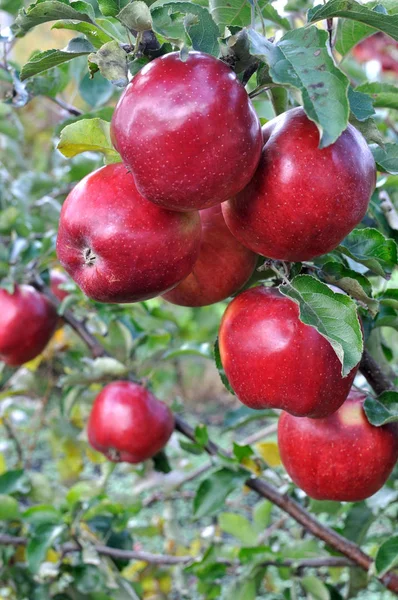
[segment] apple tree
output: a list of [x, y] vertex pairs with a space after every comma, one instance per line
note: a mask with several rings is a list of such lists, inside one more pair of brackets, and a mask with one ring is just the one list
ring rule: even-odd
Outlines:
[[1, 0], [0, 87], [0, 600], [144, 600], [181, 599], [288, 600], [391, 599], [398, 594], [398, 390], [398, 248], [398, 9], [396, 1], [329, 0], [320, 5], [304, 0], [227, 0], [35, 0]]

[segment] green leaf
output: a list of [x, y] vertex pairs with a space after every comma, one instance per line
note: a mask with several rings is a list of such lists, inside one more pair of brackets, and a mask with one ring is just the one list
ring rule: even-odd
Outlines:
[[62, 131], [58, 149], [62, 154], [68, 158], [75, 156], [83, 152], [100, 152], [104, 154], [107, 163], [120, 162], [120, 157], [113, 147], [110, 136], [110, 124], [98, 117], [93, 119], [83, 119], [66, 126]]
[[217, 513], [223, 506], [228, 495], [232, 492], [246, 480], [248, 476], [247, 472], [242, 470], [234, 471], [226, 468], [222, 468], [214, 472], [208, 477], [201, 482], [198, 488], [193, 502], [194, 516], [198, 519], [207, 516], [211, 516]]
[[12, 26], [12, 30], [17, 37], [23, 36], [31, 29], [43, 23], [54, 21], [67, 19], [87, 22], [93, 24], [93, 22], [89, 15], [76, 9], [77, 6], [73, 7], [68, 3], [56, 0], [39, 1], [39, 0], [35, 3], [29, 5], [27, 9], [22, 8], [19, 13]]
[[94, 48], [98, 49], [102, 46], [108, 42], [112, 41], [112, 37], [100, 29], [95, 25], [85, 22], [79, 22], [68, 20], [63, 20], [61, 21], [57, 21], [52, 27], [52, 29], [63, 29], [75, 31], [79, 32], [85, 35]]
[[378, 301], [384, 306], [388, 306], [396, 310], [398, 310], [398, 289], [396, 288], [387, 288], [382, 294], [377, 296]]
[[[183, 24], [183, 28], [190, 39], [194, 50], [201, 51], [214, 56], [218, 56], [219, 52], [219, 44], [218, 40], [220, 33], [218, 28], [212, 17], [207, 9], [201, 6], [187, 2], [175, 0], [171, 2], [160, 0], [151, 5], [151, 11], [153, 22], [153, 30], [167, 39], [182, 39], [181, 34], [181, 23]], [[196, 17], [178, 21], [180, 24], [175, 30], [175, 14], [180, 14]]]
[[262, 500], [255, 505], [253, 511], [253, 524], [258, 532], [261, 533], [270, 523], [271, 517], [271, 513], [273, 505], [270, 501], [265, 499], [266, 500]]
[[357, 120], [352, 112], [350, 115], [350, 122], [355, 128], [359, 130], [368, 143], [369, 144], [374, 143], [384, 147], [384, 138], [379, 130], [375, 121], [373, 118], [369, 118], [364, 121]]
[[311, 595], [311, 599], [316, 600], [330, 600], [330, 594], [328, 589], [324, 583], [318, 578], [314, 576], [309, 575], [301, 578], [301, 584], [305, 591]]
[[84, 101], [92, 107], [98, 107], [109, 101], [113, 94], [114, 90], [113, 85], [98, 72], [95, 77], [90, 77], [89, 73], [87, 73], [80, 82], [79, 87], [79, 92]]
[[342, 373], [343, 377], [347, 376], [360, 361], [363, 350], [363, 342], [362, 333], [354, 301], [347, 296], [340, 293], [334, 293], [327, 285], [308, 275], [298, 275], [290, 283], [279, 287], [282, 294], [292, 299], [299, 305], [301, 322], [314, 327], [332, 346], [342, 365]]
[[253, 546], [257, 544], [257, 533], [247, 518], [239, 514], [225, 512], [220, 514], [218, 520], [221, 530], [233, 536], [242, 542], [242, 544], [249, 546]]
[[208, 431], [206, 426], [202, 424], [198, 424], [195, 428], [195, 439], [197, 443], [201, 446], [205, 446], [208, 443], [209, 439]]
[[375, 33], [374, 29], [362, 23], [346, 19], [342, 19], [338, 21], [335, 47], [337, 51], [344, 57], [355, 45], [365, 38]]
[[62, 518], [59, 512], [54, 506], [45, 504], [33, 506], [24, 511], [23, 516], [23, 520], [31, 525], [37, 526], [46, 523], [59, 524], [62, 522]]
[[[209, 4], [211, 14], [214, 20], [220, 27], [221, 31], [226, 27], [238, 27], [242, 28], [250, 25], [251, 21], [251, 10], [249, 2], [240, 0], [210, 0]], [[291, 29], [288, 19], [281, 17], [272, 5], [269, 4], [268, 0], [259, 0], [256, 4], [256, 9], [261, 12], [264, 19], [275, 23], [287, 30]]]
[[198, 344], [194, 342], [186, 342], [178, 348], [168, 350], [163, 354], [162, 359], [172, 359], [185, 356], [198, 356], [203, 358], [210, 359], [213, 357], [211, 346], [208, 342]]
[[[21, 141], [23, 137], [23, 127], [15, 111], [11, 106], [1, 103], [0, 106], [0, 134], [4, 135], [12, 139]], [[13, 220], [13, 211], [19, 213], [19, 212], [15, 207], [10, 206], [0, 213], [0, 222], [4, 219], [7, 223], [10, 219]], [[3, 214], [7, 214], [9, 217], [3, 217]], [[1, 224], [0, 229], [1, 231]]]
[[353, 270], [346, 267], [340, 263], [334, 262], [327, 262], [322, 267], [322, 271], [326, 276], [326, 281], [331, 284], [336, 284], [351, 296], [366, 306], [372, 316], [376, 315], [378, 311], [379, 305], [378, 301], [372, 297], [372, 287], [368, 279], [363, 275]]
[[372, 153], [378, 168], [380, 171], [385, 172], [396, 175], [398, 174], [398, 144], [390, 143], [384, 144], [384, 148], [372, 145], [371, 148]]
[[74, 38], [64, 50], [48, 50], [43, 52], [35, 53], [27, 63], [23, 67], [20, 74], [21, 82], [33, 76], [71, 60], [77, 57], [86, 55], [93, 51], [93, 47], [91, 43], [83, 38]]
[[346, 128], [348, 123], [349, 107], [347, 92], [349, 83], [347, 78], [334, 64], [328, 52], [327, 45], [327, 32], [313, 27], [296, 29], [285, 34], [277, 44], [273, 44], [268, 40], [253, 30], [249, 30], [248, 34], [251, 44], [251, 53], [270, 65], [270, 74], [274, 82], [295, 87], [301, 92], [305, 111], [308, 117], [318, 125], [321, 133], [320, 147], [323, 148], [333, 143]]
[[21, 468], [20, 470], [14, 470], [8, 471], [0, 475], [0, 494], [12, 494], [18, 492], [24, 494], [28, 493], [30, 489], [30, 484], [26, 474]]
[[221, 360], [218, 338], [217, 337], [214, 347], [214, 357], [216, 366], [220, 377], [222, 382], [226, 388], [231, 394], [235, 395], [235, 393], [230, 384], [224, 370]]
[[22, 7], [24, 3], [24, 0], [0, 0], [0, 10], [10, 13], [10, 14], [15, 15]]
[[150, 9], [144, 1], [140, 0], [134, 0], [128, 4], [118, 13], [116, 18], [131, 31], [136, 31], [141, 32], [151, 30], [153, 24]]
[[127, 86], [128, 80], [127, 54], [116, 41], [110, 41], [103, 46], [95, 53], [88, 56], [89, 63], [94, 63], [99, 69], [102, 75], [114, 85], [122, 88]]
[[358, 91], [354, 91], [350, 86], [348, 90], [348, 97], [350, 105], [350, 109], [358, 121], [366, 121], [367, 119], [375, 114], [372, 101], [368, 94]]
[[356, 92], [361, 92], [370, 95], [372, 99], [373, 106], [383, 108], [398, 109], [398, 90], [397, 86], [388, 83], [372, 82], [369, 82], [362, 84], [355, 89]]
[[33, 533], [30, 537], [26, 550], [27, 561], [29, 569], [32, 573], [37, 573], [40, 567], [40, 565], [46, 557], [47, 551], [58, 537], [64, 532], [64, 525], [57, 525], [49, 523], [43, 523], [34, 529]]
[[26, 83], [26, 89], [31, 96], [36, 96], [41, 95], [53, 98], [55, 97], [66, 88], [69, 83], [69, 79], [68, 66], [65, 64], [48, 70], [42, 74], [33, 77]]
[[346, 237], [338, 248], [339, 251], [348, 256], [357, 262], [364, 265], [370, 270], [382, 277], [391, 272], [397, 263], [397, 246], [394, 240], [385, 238], [377, 229], [369, 228], [355, 229]]
[[364, 542], [368, 529], [375, 519], [375, 516], [365, 502], [360, 502], [354, 504], [348, 513], [345, 522], [345, 526], [343, 531], [343, 535], [350, 540], [360, 545]]
[[0, 521], [14, 520], [19, 518], [20, 514], [19, 512], [19, 508], [17, 500], [11, 496], [0, 494]]
[[398, 41], [398, 24], [397, 20], [394, 16], [373, 10], [362, 4], [353, 0], [330, 0], [324, 5], [318, 5], [308, 11], [308, 23], [335, 17], [345, 18], [366, 24], [389, 35], [394, 39]]
[[394, 567], [398, 564], [398, 535], [390, 538], [380, 546], [378, 550], [375, 558], [375, 562], [376, 572], [379, 577]]
[[119, 0], [97, 0], [98, 2], [99, 8], [102, 14], [107, 17], [116, 17], [120, 10], [120, 4]]
[[371, 397], [367, 397], [364, 404], [364, 409], [367, 417], [370, 423], [375, 426], [381, 426], [387, 424], [387, 423], [398, 422], [398, 392], [390, 391], [385, 391], [376, 399]]

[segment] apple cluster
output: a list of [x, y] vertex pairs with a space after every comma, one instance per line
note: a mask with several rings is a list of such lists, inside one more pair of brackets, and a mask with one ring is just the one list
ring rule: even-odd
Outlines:
[[[278, 260], [300, 262], [331, 252], [364, 217], [377, 179], [374, 159], [363, 137], [351, 124], [330, 147], [320, 148], [319, 130], [299, 106], [261, 126], [249, 96], [233, 72], [224, 62], [203, 53], [191, 52], [184, 61], [177, 52], [153, 60], [133, 78], [115, 109], [111, 125], [112, 141], [124, 162], [104, 166], [77, 183], [62, 207], [56, 251], [62, 266], [88, 297], [102, 303], [131, 303], [159, 296], [172, 303], [189, 307], [210, 305], [236, 294], [252, 276], [259, 255]], [[300, 322], [298, 306], [275, 288], [259, 286], [239, 293], [227, 308], [220, 326], [219, 343], [222, 366], [239, 400], [253, 409], [274, 408], [282, 410], [278, 436], [282, 460], [293, 480], [313, 498], [339, 500], [362, 500], [382, 487], [398, 458], [398, 432], [394, 425], [375, 428], [367, 420], [363, 409], [364, 395], [350, 391], [357, 368], [342, 378], [340, 363], [330, 343], [313, 328]], [[112, 461], [139, 462], [154, 455], [167, 443], [175, 424], [170, 410], [141, 385], [130, 382], [115, 382], [105, 387], [94, 403], [88, 426], [89, 442]], [[0, 333], [0, 354], [12, 353]], [[52, 329], [56, 324], [56, 315], [52, 315]], [[42, 315], [51, 309], [45, 304]]]

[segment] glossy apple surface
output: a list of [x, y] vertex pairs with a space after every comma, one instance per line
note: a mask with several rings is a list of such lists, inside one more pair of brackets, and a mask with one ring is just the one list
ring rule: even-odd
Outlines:
[[263, 129], [265, 143], [259, 166], [253, 178], [246, 188], [222, 206], [227, 225], [238, 240], [257, 253], [273, 259], [292, 261], [308, 260], [333, 250], [364, 217], [376, 182], [375, 163], [364, 137], [350, 124], [334, 144], [319, 150], [319, 133], [315, 124], [307, 118], [302, 108], [294, 108], [270, 121]]
[[101, 302], [134, 302], [154, 297], [163, 293], [177, 284], [189, 274], [198, 256], [201, 236], [201, 226], [198, 212], [180, 213], [165, 210], [144, 199], [137, 190], [132, 176], [122, 163], [104, 166], [83, 179], [70, 193], [62, 208], [57, 243], [57, 254], [60, 263], [88, 297]]
[[60, 286], [69, 282], [70, 282], [66, 274], [53, 268], [50, 272], [50, 287], [51, 291], [61, 303], [70, 293], [60, 287]]
[[96, 398], [93, 405], [88, 424], [88, 436], [89, 442], [93, 448], [102, 453], [110, 460], [114, 462], [120, 462], [139, 463], [153, 456], [165, 446], [173, 431], [174, 425], [174, 418], [168, 407], [145, 388], [138, 384], [126, 381], [116, 381], [106, 386]]
[[208, 305], [224, 300], [239, 290], [246, 282], [254, 271], [257, 259], [257, 255], [241, 244], [231, 233], [225, 223], [220, 205], [200, 211], [202, 230], [202, 237], [199, 255], [190, 274], [180, 284], [162, 296], [169, 302], [183, 306], [196, 307]]
[[299, 306], [274, 288], [256, 287], [240, 293], [229, 305], [222, 319], [219, 332], [219, 345], [221, 361], [230, 384], [241, 402], [254, 409], [278, 408], [297, 416], [317, 418], [326, 416], [336, 411], [347, 397], [357, 369], [353, 369], [345, 379], [341, 374], [341, 364], [329, 342], [312, 327], [306, 325], [299, 320]]
[[356, 391], [351, 391], [347, 399], [337, 412], [323, 419], [298, 418], [283, 412], [278, 423], [278, 441], [282, 462], [293, 481], [311, 497], [320, 500], [348, 501], [352, 502], [363, 500], [377, 492], [387, 480], [398, 458], [398, 431], [397, 424], [390, 424], [380, 427], [374, 427], [368, 421], [362, 406], [367, 395]]
[[57, 325], [58, 317], [55, 309], [48, 299], [34, 288], [27, 285], [16, 286], [12, 294], [0, 288], [0, 360], [11, 366], [18, 366], [33, 359], [42, 352], [53, 334]]
[[120, 99], [113, 116], [111, 127], [112, 139], [116, 148], [133, 173], [138, 190], [147, 199], [167, 208], [182, 211], [206, 208], [221, 203], [239, 191], [251, 180], [261, 155], [262, 141], [260, 123], [249, 97], [233, 71], [224, 63], [214, 57], [198, 52], [190, 52], [186, 61], [182, 61], [177, 51], [157, 58], [142, 69], [133, 79]]

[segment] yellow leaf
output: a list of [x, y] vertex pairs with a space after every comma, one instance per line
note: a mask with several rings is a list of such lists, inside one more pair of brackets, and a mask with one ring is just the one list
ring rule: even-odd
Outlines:
[[[0, 453], [0, 475], [7, 471], [7, 467], [5, 458], [3, 453]], [[0, 423], [1, 425], [1, 421], [0, 419]]]
[[37, 370], [43, 359], [43, 355], [41, 354], [32, 360], [24, 364], [24, 367], [33, 372], [34, 372]]
[[101, 464], [107, 461], [106, 457], [102, 454], [96, 451], [89, 446], [87, 446], [85, 450], [86, 455], [87, 457], [90, 461], [91, 462], [95, 464]]
[[61, 447], [64, 457], [57, 461], [57, 467], [61, 477], [64, 480], [71, 480], [76, 479], [83, 469], [82, 449], [80, 444], [74, 440], [70, 439], [62, 441]]
[[128, 565], [122, 570], [121, 575], [126, 579], [130, 581], [134, 581], [137, 580], [137, 575], [141, 572], [147, 567], [147, 563], [143, 561], [136, 561]]
[[57, 563], [60, 557], [60, 553], [59, 553], [54, 550], [50, 548], [47, 552], [46, 557], [46, 561], [48, 562]]
[[269, 466], [274, 467], [278, 466], [282, 464], [280, 458], [279, 449], [277, 443], [272, 441], [270, 442], [265, 442], [257, 443], [255, 447], [257, 451], [263, 459]]
[[83, 429], [85, 424], [83, 419], [81, 406], [79, 403], [75, 402], [70, 412], [69, 417], [70, 420], [72, 424], [76, 427], [80, 429]]
[[247, 468], [256, 475], [260, 475], [262, 471], [261, 467], [256, 460], [248, 457], [246, 457], [242, 459], [241, 464]]
[[26, 560], [26, 556], [25, 547], [23, 546], [18, 546], [14, 555], [14, 560], [19, 563], [24, 563]]
[[164, 574], [166, 575], [161, 576], [158, 581], [159, 583], [159, 587], [160, 591], [166, 594], [170, 593], [172, 589], [172, 580], [169, 574]]

